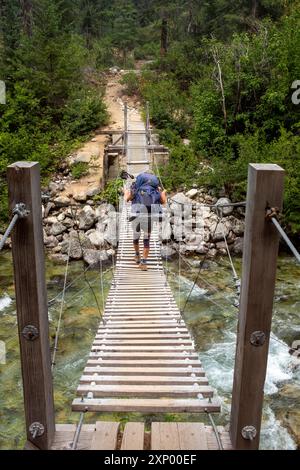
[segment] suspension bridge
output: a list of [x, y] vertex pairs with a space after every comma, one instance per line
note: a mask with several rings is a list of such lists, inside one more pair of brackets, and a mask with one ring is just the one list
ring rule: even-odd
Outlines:
[[[48, 309], [46, 289], [40, 200], [37, 196], [40, 192], [39, 167], [35, 163], [19, 162], [8, 168], [9, 199], [13, 218], [9, 230], [14, 227], [12, 237], [18, 321], [21, 353], [27, 440], [26, 448], [50, 449], [159, 450], [193, 450], [258, 449], [259, 443], [264, 385], [270, 335], [279, 237], [276, 225], [271, 223], [277, 210], [266, 213], [266, 208], [282, 208], [284, 170], [276, 165], [250, 165], [242, 285], [239, 312], [239, 324], [233, 390], [230, 431], [216, 425], [213, 416], [221, 411], [221, 404], [208, 380], [181, 312], [175, 301], [165, 273], [160, 251], [159, 227], [155, 225], [151, 238], [149, 268], [144, 272], [140, 271], [133, 259], [132, 229], [128, 219], [131, 205], [124, 203], [120, 214], [118, 251], [113, 279], [101, 321], [72, 404], [72, 411], [81, 413], [78, 425], [55, 423], [48, 322]], [[139, 118], [131, 121], [125, 106], [125, 127], [119, 151], [125, 157], [128, 173], [135, 175], [148, 169], [151, 162], [150, 156], [154, 148], [148, 116], [146, 128]], [[94, 424], [84, 424], [84, 416], [89, 412], [98, 413], [108, 412], [140, 413], [144, 415], [179, 413], [196, 414], [197, 422], [153, 422], [147, 429], [144, 422], [128, 422], [124, 427], [115, 422], [98, 421]], [[208, 418], [201, 421], [201, 413]]]

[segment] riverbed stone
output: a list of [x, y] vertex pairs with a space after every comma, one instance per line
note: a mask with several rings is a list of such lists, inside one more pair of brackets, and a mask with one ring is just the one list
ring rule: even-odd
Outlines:
[[186, 197], [192, 199], [196, 198], [196, 196], [197, 196], [199, 192], [198, 189], [194, 188], [190, 190], [186, 193]]
[[109, 257], [106, 251], [104, 250], [101, 251], [92, 249], [87, 249], [89, 250], [85, 250], [84, 255], [83, 257], [85, 262], [92, 268], [99, 268], [101, 263], [105, 263], [109, 261]]
[[69, 198], [65, 196], [60, 196], [54, 199], [55, 206], [59, 208], [64, 207], [65, 207], [69, 206], [71, 202]]
[[70, 258], [76, 260], [80, 260], [82, 257], [82, 250], [83, 252], [88, 249], [93, 249], [93, 246], [89, 239], [85, 235], [79, 234], [80, 240], [80, 242], [79, 242], [77, 233], [75, 231], [71, 233], [70, 234], [69, 238], [62, 242], [61, 247], [62, 245], [62, 253], [66, 255], [69, 251], [69, 242], [70, 244]]
[[243, 253], [244, 239], [240, 237], [239, 237], [234, 241], [232, 250], [235, 255], [242, 255]]
[[105, 240], [104, 233], [97, 230], [95, 230], [90, 233], [89, 233], [88, 237], [92, 244], [94, 246], [98, 248], [102, 247], [105, 243]]
[[79, 229], [84, 230], [88, 230], [93, 227], [93, 226], [95, 222], [95, 213], [93, 209], [89, 206], [85, 206], [78, 216], [79, 224]]
[[[234, 209], [232, 206], [228, 206], [230, 207], [223, 207], [220, 209], [220, 213], [221, 211], [224, 217], [231, 215]], [[227, 204], [231, 204], [231, 203], [230, 199], [223, 197], [218, 200], [217, 199], [216, 205], [219, 206], [225, 205]]]
[[61, 234], [67, 230], [66, 226], [60, 222], [57, 222], [52, 225], [51, 232], [52, 235], [56, 236]]

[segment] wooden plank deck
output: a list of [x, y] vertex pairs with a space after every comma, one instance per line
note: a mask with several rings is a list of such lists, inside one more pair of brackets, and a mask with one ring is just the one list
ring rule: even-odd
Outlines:
[[132, 229], [128, 219], [131, 205], [125, 205], [121, 214], [120, 227], [120, 238], [115, 273], [107, 300], [103, 320], [99, 326], [86, 367], [83, 372], [72, 407], [74, 411], [111, 412], [115, 411], [152, 413], [159, 412], [218, 412], [220, 408], [219, 400], [214, 397], [214, 391], [209, 385], [191, 337], [177, 306], [163, 270], [159, 244], [158, 227], [154, 227], [151, 240], [152, 248], [148, 271], [142, 272], [133, 260]]
[[[202, 423], [182, 423], [153, 422], [149, 431], [145, 430], [145, 424], [141, 422], [129, 423], [125, 424], [124, 428], [117, 422], [102, 422], [99, 421], [94, 424], [84, 424], [80, 433], [77, 448], [76, 450], [119, 450], [123, 451], [134, 450], [219, 450], [217, 440], [214, 432], [211, 426], [207, 426]], [[52, 450], [71, 450], [76, 430], [76, 424], [57, 424], [56, 429], [55, 438], [52, 446]], [[229, 434], [223, 427], [218, 426], [217, 430], [224, 450], [232, 450]]]

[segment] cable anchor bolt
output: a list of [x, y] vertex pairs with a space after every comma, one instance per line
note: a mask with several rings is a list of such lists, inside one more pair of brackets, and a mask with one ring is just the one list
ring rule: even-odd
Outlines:
[[14, 214], [12, 215], [17, 215], [20, 219], [25, 218], [30, 214], [30, 210], [27, 209], [25, 204], [23, 203], [17, 203], [12, 212]]
[[256, 331], [251, 334], [250, 341], [251, 345], [255, 346], [256, 347], [263, 346], [266, 340], [266, 336], [264, 332], [260, 331]]
[[35, 326], [31, 325], [28, 325], [24, 327], [22, 331], [22, 335], [25, 339], [29, 341], [33, 341], [37, 339], [39, 336], [39, 332], [37, 328]]
[[38, 422], [35, 422], [31, 424], [29, 428], [29, 432], [34, 440], [35, 439], [38, 437], [41, 437], [44, 433], [45, 432], [45, 428], [44, 425]]
[[242, 436], [245, 440], [250, 440], [250, 441], [254, 440], [257, 434], [257, 431], [255, 427], [251, 425], [249, 426], [245, 426], [242, 430], [241, 432]]

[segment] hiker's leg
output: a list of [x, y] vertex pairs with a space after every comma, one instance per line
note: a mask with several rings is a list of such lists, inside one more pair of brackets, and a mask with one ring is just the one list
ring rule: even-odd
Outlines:
[[139, 244], [141, 233], [141, 228], [140, 223], [135, 223], [137, 224], [133, 224], [133, 245], [135, 252], [135, 260], [138, 264], [140, 261]]
[[147, 260], [149, 256], [150, 246], [150, 238], [151, 234], [149, 233], [150, 234], [145, 234], [144, 240], [144, 244], [143, 259], [146, 260]]

